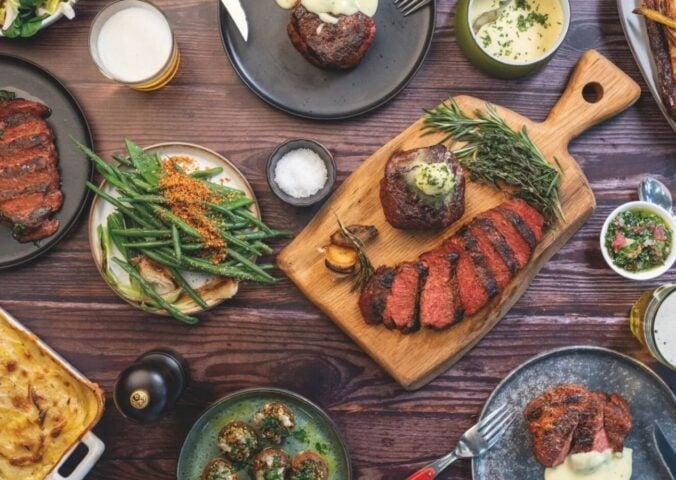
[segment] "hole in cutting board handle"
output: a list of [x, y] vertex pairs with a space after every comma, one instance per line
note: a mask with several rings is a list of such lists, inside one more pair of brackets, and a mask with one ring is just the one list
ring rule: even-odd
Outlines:
[[597, 82], [590, 82], [585, 85], [582, 91], [582, 95], [585, 101], [592, 104], [599, 102], [603, 98], [604, 92], [603, 87]]

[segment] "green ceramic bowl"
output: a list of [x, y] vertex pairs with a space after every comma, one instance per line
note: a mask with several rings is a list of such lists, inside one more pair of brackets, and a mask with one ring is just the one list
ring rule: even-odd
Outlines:
[[569, 0], [559, 0], [563, 9], [564, 19], [563, 29], [559, 38], [552, 48], [542, 56], [528, 63], [511, 62], [503, 59], [499, 59], [488, 53], [483, 49], [479, 40], [472, 30], [469, 16], [473, 0], [459, 0], [456, 9], [455, 22], [456, 40], [461, 49], [470, 61], [474, 65], [486, 74], [505, 79], [512, 79], [522, 77], [534, 73], [548, 63], [563, 42], [569, 30], [571, 13]]
[[[253, 424], [253, 415], [268, 402], [281, 402], [293, 410], [296, 420], [296, 432], [303, 431], [302, 435], [292, 435], [285, 440], [280, 447], [292, 457], [303, 450], [320, 450], [329, 467], [329, 480], [352, 480], [352, 473], [348, 450], [341, 435], [333, 421], [318, 406], [301, 396], [286, 390], [270, 388], [255, 388], [238, 391], [219, 400], [202, 415], [192, 427], [181, 450], [177, 470], [177, 480], [199, 480], [204, 468], [210, 460], [218, 456], [220, 452], [217, 443], [218, 434], [224, 425], [233, 421], [241, 421]], [[241, 467], [239, 480], [251, 480], [246, 466]]]

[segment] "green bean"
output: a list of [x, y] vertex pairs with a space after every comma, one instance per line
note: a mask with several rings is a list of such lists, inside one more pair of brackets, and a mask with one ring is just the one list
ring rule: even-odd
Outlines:
[[236, 250], [232, 248], [228, 248], [228, 255], [237, 260], [250, 269], [268, 280], [274, 281], [275, 279], [262, 269], [259, 268], [256, 264], [249, 260], [246, 256], [241, 254]]
[[121, 245], [128, 248], [151, 248], [165, 246], [173, 246], [173, 240], [163, 240], [159, 241], [154, 241], [132, 242], [125, 242]]
[[120, 197], [120, 200], [129, 203], [155, 203], [164, 204], [168, 202], [163, 196], [159, 195], [141, 195], [137, 194], [130, 196]]
[[129, 264], [113, 256], [113, 261], [116, 263], [128, 273], [130, 277], [135, 279], [145, 294], [158, 304], [164, 309], [173, 317], [188, 324], [193, 325], [198, 323], [198, 319], [194, 317], [185, 314], [162, 298], [140, 274], [136, 269]]
[[87, 180], [86, 185], [89, 188], [102, 198], [118, 208], [121, 212], [133, 219], [138, 223], [142, 225], [148, 223], [143, 220], [132, 210], [125, 206], [120, 202], [116, 199], [101, 190], [93, 184]]
[[167, 266], [179, 268], [182, 265], [172, 257], [156, 249], [140, 248], [141, 252], [150, 259]]
[[164, 237], [171, 236], [171, 230], [165, 230], [143, 229], [113, 229], [113, 233], [125, 237]]
[[258, 240], [252, 243], [253, 247], [264, 253], [269, 253], [267, 254], [273, 253], [274, 250], [270, 247], [261, 241], [259, 240]]
[[208, 309], [209, 306], [202, 298], [189, 284], [182, 276], [178, 270], [174, 268], [171, 269], [172, 274], [179, 285], [195, 302], [197, 304], [204, 309]]
[[172, 224], [172, 237], [175, 255], [176, 258], [179, 263], [181, 262], [182, 252], [181, 247], [181, 243], [178, 228]]
[[128, 167], [132, 167], [133, 165], [130, 159], [121, 155], [113, 155], [112, 158], [119, 163], [120, 163]]
[[209, 178], [220, 174], [224, 171], [223, 167], [217, 167], [198, 171], [192, 173], [191, 176], [198, 179]]
[[239, 239], [233, 235], [228, 232], [223, 230], [219, 230], [223, 238], [227, 240], [230, 243], [236, 245], [253, 254], [258, 256], [262, 254], [258, 249], [244, 241]]
[[175, 225], [182, 230], [187, 234], [193, 237], [203, 239], [202, 235], [195, 229], [186, 223], [181, 219], [168, 210], [164, 208], [153, 205], [152, 204], [151, 208], [164, 219], [168, 219], [171, 223]]
[[226, 210], [231, 211], [244, 207], [248, 206], [254, 203], [254, 201], [248, 198], [239, 198], [222, 204], [218, 204], [211, 202], [206, 202], [206, 205], [215, 210], [222, 212]]
[[270, 228], [248, 211], [243, 209], [239, 209], [234, 212], [236, 216], [239, 216], [249, 221], [260, 228], [264, 231], [271, 233], [272, 231]]
[[283, 231], [271, 230], [271, 232], [258, 231], [238, 233], [236, 237], [242, 240], [261, 240], [269, 238], [280, 237], [291, 237], [292, 233], [287, 231]]

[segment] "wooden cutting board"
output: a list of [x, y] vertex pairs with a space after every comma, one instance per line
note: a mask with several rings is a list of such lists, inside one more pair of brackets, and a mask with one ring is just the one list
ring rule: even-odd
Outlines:
[[[421, 136], [422, 118], [367, 159], [337, 190], [303, 231], [277, 256], [278, 265], [307, 297], [324, 312], [406, 389], [412, 390], [422, 387], [456, 362], [495, 326], [524, 293], [539, 270], [571, 237], [595, 210], [595, 198], [585, 175], [566, 148], [571, 140], [594, 125], [625, 110], [640, 97], [640, 86], [597, 51], [590, 50], [582, 56], [563, 95], [544, 122], [536, 123], [508, 109], [497, 107], [499, 113], [513, 129], [527, 126], [530, 136], [551, 162], [555, 156], [562, 169], [560, 196], [566, 220], [549, 230], [536, 250], [528, 266], [514, 278], [501, 294], [478, 313], [441, 332], [424, 330], [408, 335], [388, 330], [383, 326], [371, 326], [364, 323], [358, 308], [358, 293], [351, 293], [352, 278], [336, 278], [324, 265], [324, 256], [321, 250], [337, 227], [336, 215], [346, 224], [368, 224], [377, 226], [380, 232], [378, 239], [367, 246], [367, 253], [375, 266], [416, 259], [418, 255], [435, 247], [478, 214], [501, 203], [506, 197], [495, 189], [468, 181], [466, 192], [466, 207], [464, 217], [444, 232], [413, 232], [394, 229], [385, 220], [379, 198], [379, 183], [383, 175], [386, 162], [394, 151], [432, 145], [443, 139], [443, 135]], [[468, 113], [485, 108], [485, 102], [469, 96], [455, 97], [462, 110]]]

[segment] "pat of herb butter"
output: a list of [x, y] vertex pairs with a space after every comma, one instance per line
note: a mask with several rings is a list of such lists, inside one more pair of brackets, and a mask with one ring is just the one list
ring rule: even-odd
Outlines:
[[432, 196], [446, 196], [453, 191], [456, 183], [456, 179], [454, 174], [446, 163], [433, 163], [431, 164], [421, 164], [415, 169], [414, 182], [416, 188], [425, 195]]

